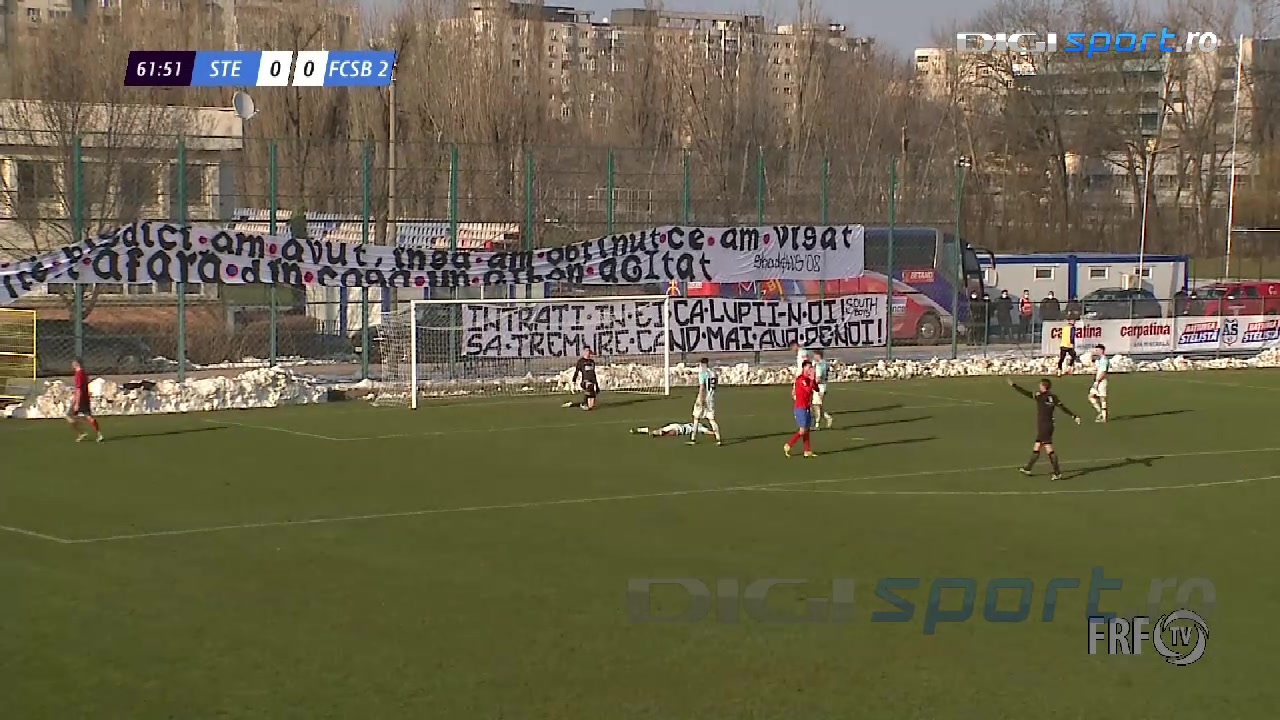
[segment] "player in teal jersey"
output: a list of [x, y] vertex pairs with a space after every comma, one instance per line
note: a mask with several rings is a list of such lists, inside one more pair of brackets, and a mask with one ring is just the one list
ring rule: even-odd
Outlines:
[[818, 429], [819, 423], [824, 423], [826, 428], [830, 429], [833, 425], [833, 417], [823, 409], [827, 392], [831, 366], [830, 361], [825, 358], [823, 352], [815, 349], [812, 354], [814, 359], [815, 377], [817, 384], [817, 389], [813, 396], [812, 429]]
[[[715, 371], [711, 369], [707, 358], [702, 358], [699, 363], [698, 382], [698, 395], [694, 405], [692, 413], [695, 427], [701, 430], [701, 422], [706, 419], [719, 445], [723, 444], [720, 429], [716, 420], [715, 403], [718, 378]], [[690, 435], [689, 445], [696, 445], [699, 432], [695, 432]]]
[[710, 430], [701, 427], [693, 423], [671, 423], [658, 428], [640, 427], [631, 429], [629, 433], [639, 435], [646, 435], [653, 438], [666, 437], [696, 437], [696, 434], [711, 434]]
[[1108, 392], [1109, 361], [1104, 345], [1099, 345], [1094, 349], [1095, 363], [1095, 380], [1090, 389], [1088, 398], [1091, 404], [1097, 412], [1095, 422], [1106, 423], [1109, 417], [1107, 396]]

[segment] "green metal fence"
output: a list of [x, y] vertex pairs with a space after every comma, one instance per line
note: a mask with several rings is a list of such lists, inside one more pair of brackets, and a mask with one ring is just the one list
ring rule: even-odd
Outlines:
[[[265, 209], [270, 232], [278, 233], [300, 212], [348, 218], [360, 224], [363, 242], [388, 242], [399, 220], [447, 220], [452, 246], [457, 247], [461, 223], [507, 223], [517, 226], [525, 249], [561, 244], [607, 233], [673, 223], [712, 225], [853, 222], [881, 224], [930, 224], [966, 237], [966, 228], [983, 244], [1001, 224], [991, 216], [989, 192], [966, 181], [967, 164], [956, 162], [954, 179], [940, 180], [906, 153], [883, 168], [863, 167], [856, 159], [761, 148], [728, 148], [709, 153], [678, 148], [536, 147], [401, 144], [332, 142], [303, 135], [279, 139], [255, 138], [250, 124], [248, 137], [231, 142], [203, 137], [128, 139], [98, 135], [34, 137], [4, 181], [11, 216], [0, 224], [0, 252], [15, 256], [51, 249], [100, 230], [138, 219], [171, 219], [178, 222], [226, 223], [238, 208]], [[380, 309], [368, 291], [360, 292], [358, 332], [354, 338], [318, 318], [326, 317], [290, 287], [156, 288], [148, 290], [76, 286], [27, 303], [48, 320], [68, 322], [69, 333], [52, 335], [70, 346], [52, 355], [116, 354], [106, 365], [130, 365], [141, 346], [101, 352], [103, 326], [114, 328], [106, 335], [135, 337], [152, 353], [170, 359], [179, 378], [195, 366], [255, 360], [273, 365], [285, 358], [344, 359], [363, 377], [370, 377], [370, 320]], [[878, 356], [928, 353], [956, 357], [968, 342], [987, 348], [992, 334], [951, 332], [939, 348], [910, 348], [906, 338], [895, 338]], [[1261, 276], [1271, 271], [1267, 245], [1259, 240], [1233, 271]], [[1162, 226], [1150, 228], [1150, 252], [1173, 250]], [[43, 167], [52, 181], [25, 186], [24, 179], [45, 177]], [[343, 342], [362, 349], [358, 355], [341, 352]]]

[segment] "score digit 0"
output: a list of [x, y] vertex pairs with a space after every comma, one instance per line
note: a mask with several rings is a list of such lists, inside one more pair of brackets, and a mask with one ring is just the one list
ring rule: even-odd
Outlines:
[[261, 58], [256, 86], [263, 87], [281, 87], [288, 86], [295, 53], [287, 51], [264, 51]]
[[325, 71], [328, 53], [327, 51], [305, 51], [298, 52], [292, 86], [323, 86], [325, 79]]

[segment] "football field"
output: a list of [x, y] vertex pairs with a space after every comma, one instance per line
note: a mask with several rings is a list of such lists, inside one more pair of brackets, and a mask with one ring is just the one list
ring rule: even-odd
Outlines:
[[[1269, 718], [1280, 704], [1273, 668], [1280, 590], [1274, 567], [1280, 486], [1279, 371], [1124, 374], [1111, 378], [1112, 422], [1094, 425], [1085, 376], [1062, 379], [1054, 387], [1085, 424], [1059, 420], [1057, 443], [1067, 477], [1051, 483], [1046, 459], [1029, 479], [1015, 470], [1029, 455], [1035, 408], [998, 378], [840, 384], [828, 394], [837, 427], [813, 435], [818, 458], [783, 457], [792, 422], [789, 387], [721, 388], [716, 403], [726, 445], [629, 435], [628, 428], [688, 421], [692, 390], [661, 397], [605, 394], [594, 414], [558, 407], [564, 396], [427, 405], [417, 412], [355, 403], [207, 414], [102, 419], [108, 442], [77, 444], [63, 421], [0, 421], [0, 698], [7, 718], [552, 718], [681, 720], [699, 718]], [[1207, 577], [1217, 594], [1205, 656], [1186, 668], [1167, 665], [1150, 647], [1140, 656], [1087, 655], [1086, 589], [1095, 566], [1124, 586], [1101, 596], [1104, 611], [1143, 608], [1152, 579]], [[801, 616], [809, 599], [832, 597], [833, 579], [856, 578], [854, 611], [842, 622], [719, 621], [720, 601], [705, 618], [689, 622], [637, 623], [627, 602], [630, 579], [722, 580], [804, 579], [768, 594], [776, 613]], [[974, 577], [979, 591], [971, 619], [924, 628], [934, 579]], [[998, 624], [984, 619], [985, 584], [993, 578], [1030, 578], [1035, 588], [1028, 621]], [[896, 591], [915, 608], [906, 622], [872, 622], [872, 614], [896, 609], [874, 590], [884, 578], [919, 578], [918, 588]], [[1083, 578], [1083, 589], [1061, 591], [1054, 621], [1041, 621], [1045, 584], [1052, 578]], [[680, 617], [690, 600], [670, 584], [650, 598], [654, 617]], [[960, 615], [961, 592], [945, 591], [936, 606]], [[1017, 595], [1000, 594], [998, 610], [1017, 610]]]

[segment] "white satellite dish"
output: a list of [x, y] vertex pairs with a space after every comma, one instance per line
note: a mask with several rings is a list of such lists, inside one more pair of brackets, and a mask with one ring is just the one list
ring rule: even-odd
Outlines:
[[247, 121], [256, 115], [256, 110], [255, 105], [252, 99], [247, 93], [241, 92], [236, 92], [233, 97], [232, 105], [237, 116], [241, 119]]

